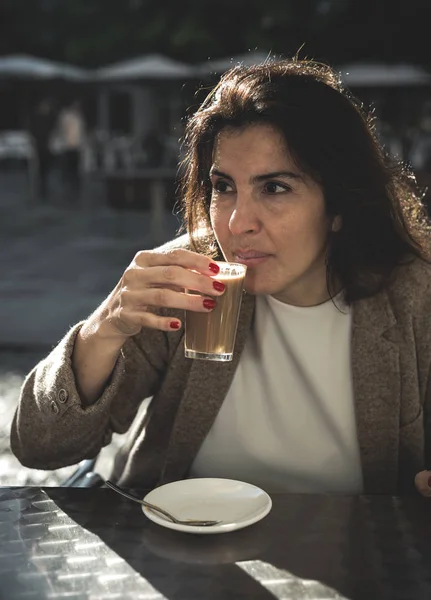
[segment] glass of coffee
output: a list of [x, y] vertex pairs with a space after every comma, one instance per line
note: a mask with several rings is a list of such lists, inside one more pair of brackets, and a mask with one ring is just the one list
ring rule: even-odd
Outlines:
[[217, 297], [217, 305], [210, 313], [203, 313], [192, 311], [186, 311], [185, 334], [185, 356], [189, 358], [219, 361], [231, 361], [232, 359], [237, 327], [243, 292], [243, 285], [247, 267], [239, 263], [217, 262], [220, 272], [213, 277], [226, 285], [223, 295]]

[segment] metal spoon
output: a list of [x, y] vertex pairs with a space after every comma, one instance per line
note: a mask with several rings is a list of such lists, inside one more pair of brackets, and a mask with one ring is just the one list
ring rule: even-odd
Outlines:
[[210, 520], [195, 520], [191, 519], [183, 520], [177, 518], [167, 511], [155, 505], [130, 494], [107, 479], [104, 483], [111, 489], [127, 498], [140, 504], [152, 510], [161, 514], [167, 518], [172, 522], [176, 524], [192, 526], [200, 526], [204, 527], [209, 526], [213, 526], [218, 524], [222, 521]]

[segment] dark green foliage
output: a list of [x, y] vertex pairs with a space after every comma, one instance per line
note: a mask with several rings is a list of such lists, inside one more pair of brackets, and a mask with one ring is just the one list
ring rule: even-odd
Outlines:
[[142, 0], [2, 0], [0, 7], [0, 54], [24, 52], [92, 67], [150, 52], [159, 52], [181, 60], [195, 62], [217, 57], [223, 57], [256, 48], [290, 56], [303, 46], [301, 55], [332, 62], [371, 58], [393, 62], [401, 60], [431, 65], [431, 46], [428, 42], [431, 4], [428, 0], [264, 0]]

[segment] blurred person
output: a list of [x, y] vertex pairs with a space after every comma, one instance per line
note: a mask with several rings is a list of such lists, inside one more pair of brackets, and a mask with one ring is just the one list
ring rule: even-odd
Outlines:
[[36, 192], [39, 199], [43, 201], [48, 199], [49, 195], [49, 179], [53, 164], [53, 155], [50, 147], [51, 137], [54, 131], [57, 116], [53, 102], [50, 98], [45, 98], [38, 103], [30, 116], [28, 126], [29, 131], [32, 136], [37, 159], [37, 183]]
[[81, 192], [81, 162], [83, 149], [85, 141], [85, 124], [80, 101], [74, 100], [63, 108], [59, 114], [58, 125], [58, 134], [62, 149], [62, 173], [68, 199], [75, 202], [79, 200]]
[[[399, 494], [417, 491], [431, 496], [429, 481], [431, 461], [431, 274], [429, 243], [430, 226], [409, 171], [385, 155], [376, 136], [373, 120], [341, 84], [338, 74], [325, 65], [294, 59], [229, 70], [187, 124], [184, 141], [186, 153], [182, 194], [187, 233], [162, 247], [138, 253], [106, 300], [84, 321], [77, 324], [25, 380], [11, 431], [11, 449], [25, 466], [51, 470], [96, 456], [114, 432], [130, 434], [117, 456], [111, 479], [127, 487], [146, 488], [189, 477], [225, 477], [254, 483], [269, 492]], [[248, 265], [233, 362], [221, 363], [186, 359], [184, 355], [184, 311], [211, 312], [223, 291], [215, 258]], [[148, 411], [135, 420], [141, 403], [152, 396]]]

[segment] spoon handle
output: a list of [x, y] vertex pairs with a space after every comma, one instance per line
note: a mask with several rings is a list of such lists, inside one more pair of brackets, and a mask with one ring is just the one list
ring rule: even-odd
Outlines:
[[130, 494], [110, 481], [105, 479], [105, 484], [110, 488], [120, 494], [127, 498], [140, 504], [146, 507], [158, 512], [166, 517], [174, 523], [178, 520], [175, 517], [163, 509], [157, 506], [147, 502], [137, 497]]

